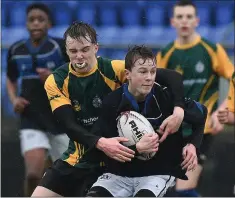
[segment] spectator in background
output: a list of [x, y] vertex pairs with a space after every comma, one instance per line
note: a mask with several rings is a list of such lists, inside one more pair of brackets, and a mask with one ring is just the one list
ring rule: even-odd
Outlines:
[[[199, 23], [199, 19], [197, 15], [197, 8], [190, 0], [183, 0], [175, 4], [173, 11], [173, 17], [171, 21], [172, 26], [177, 30], [177, 39], [173, 42], [169, 43], [166, 47], [159, 52], [157, 56], [157, 63], [158, 67], [166, 68], [175, 70], [182, 74], [184, 79], [185, 96], [193, 99], [205, 105], [208, 109], [208, 116], [205, 129], [205, 133], [203, 143], [201, 149], [201, 164], [206, 155], [206, 153], [212, 140], [212, 136], [222, 131], [224, 125], [220, 123], [217, 117], [218, 108], [217, 110], [219, 77], [223, 77], [227, 79], [231, 77], [234, 70], [234, 66], [230, 61], [223, 47], [219, 44], [215, 44], [201, 37], [195, 30]], [[199, 196], [195, 189], [197, 186], [198, 180], [202, 170], [202, 166], [199, 165], [195, 171], [186, 173], [190, 180], [186, 181], [178, 180], [176, 184], [176, 188], [177, 196]], [[183, 134], [188, 135], [192, 132], [189, 127], [185, 125]]]
[[[30, 196], [37, 185], [43, 174], [48, 150], [53, 161], [60, 157], [63, 151], [66, 150], [68, 143], [68, 138], [66, 134], [56, 126], [58, 126], [52, 114], [46, 93], [44, 89], [44, 83], [47, 78], [55, 68], [67, 62], [67, 57], [65, 51], [64, 43], [62, 39], [53, 38], [48, 35], [48, 30], [51, 26], [51, 21], [49, 8], [45, 5], [36, 3], [28, 6], [27, 11], [27, 27], [30, 37], [25, 40], [21, 40], [13, 44], [9, 49], [7, 63], [7, 89], [10, 100], [16, 113], [20, 114], [20, 134], [21, 150], [25, 163], [25, 187], [24, 192], [25, 196]], [[22, 80], [20, 90], [17, 86], [17, 81], [19, 78]], [[20, 91], [20, 95], [17, 94]]]

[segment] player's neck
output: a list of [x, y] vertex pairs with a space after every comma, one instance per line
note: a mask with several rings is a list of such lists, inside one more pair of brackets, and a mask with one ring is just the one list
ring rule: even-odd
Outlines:
[[199, 35], [197, 32], [194, 32], [193, 34], [187, 37], [178, 37], [177, 40], [176, 40], [179, 45], [183, 45], [192, 43]]
[[37, 47], [41, 45], [47, 36], [46, 34], [45, 36], [40, 39], [35, 40], [31, 38], [30, 40], [32, 45], [32, 46]]
[[141, 94], [137, 91], [133, 89], [132, 88], [129, 84], [128, 89], [128, 90], [133, 96], [137, 102], [143, 102], [145, 100], [146, 96], [147, 95], [143, 95]]

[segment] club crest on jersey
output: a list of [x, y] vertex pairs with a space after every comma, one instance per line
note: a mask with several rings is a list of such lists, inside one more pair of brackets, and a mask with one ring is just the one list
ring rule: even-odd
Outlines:
[[47, 67], [48, 69], [52, 69], [55, 68], [56, 65], [55, 64], [53, 61], [49, 61], [48, 63], [47, 61]]
[[79, 102], [77, 100], [73, 100], [73, 107], [75, 111], [80, 111], [81, 110], [81, 106]]
[[203, 72], [205, 68], [204, 64], [200, 61], [195, 65], [195, 69], [198, 73], [202, 73]]
[[102, 105], [102, 100], [97, 96], [95, 96], [92, 102], [93, 106], [96, 108], [100, 108]]

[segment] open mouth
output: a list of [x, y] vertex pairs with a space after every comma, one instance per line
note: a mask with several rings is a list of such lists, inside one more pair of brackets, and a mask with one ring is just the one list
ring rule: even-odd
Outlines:
[[187, 27], [182, 27], [181, 30], [184, 31], [188, 31], [189, 28]]
[[31, 31], [33, 34], [37, 34], [42, 32], [42, 30], [33, 30]]
[[75, 63], [75, 67], [79, 69], [81, 69], [85, 67], [86, 65], [86, 63], [84, 62], [82, 63]]

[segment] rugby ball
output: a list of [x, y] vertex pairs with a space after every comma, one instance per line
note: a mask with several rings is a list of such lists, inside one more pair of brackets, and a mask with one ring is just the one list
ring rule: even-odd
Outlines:
[[[144, 134], [149, 133], [155, 133], [155, 132], [152, 126], [148, 120], [145, 117], [138, 113], [134, 111], [125, 111], [120, 114], [117, 119], [117, 124], [118, 132], [120, 137], [125, 137], [130, 140], [127, 142], [123, 142], [123, 145], [127, 146], [131, 146], [136, 144], [143, 136]], [[138, 159], [145, 160], [151, 159], [155, 154], [157, 152], [151, 152], [153, 153], [143, 154], [139, 155], [141, 156], [137, 156]]]

